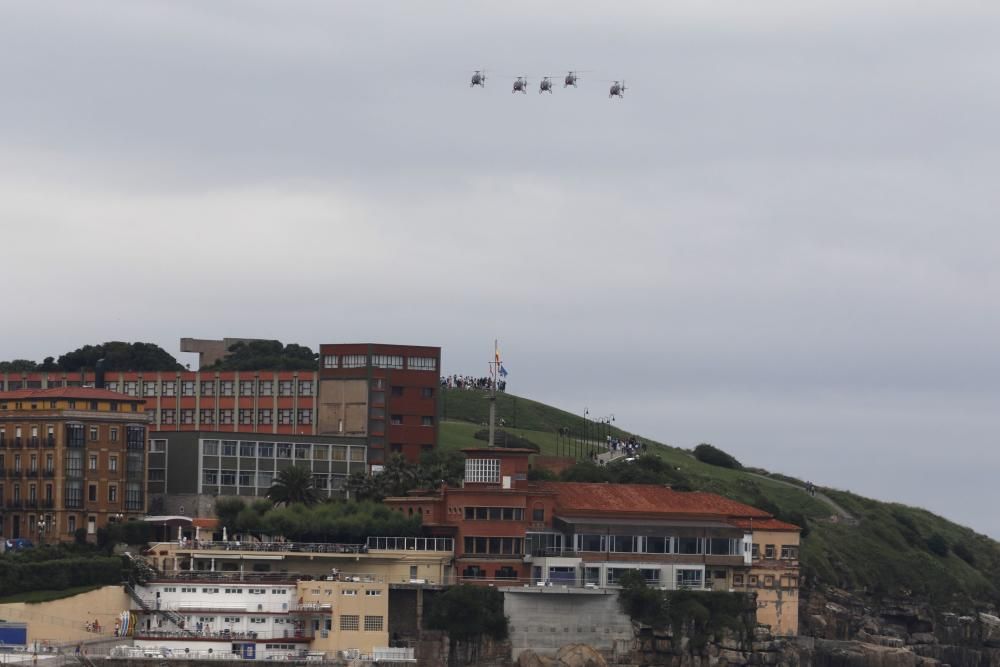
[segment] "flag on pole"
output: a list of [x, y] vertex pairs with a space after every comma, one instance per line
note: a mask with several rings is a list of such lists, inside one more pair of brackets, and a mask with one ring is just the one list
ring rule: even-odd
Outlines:
[[501, 377], [505, 377], [509, 374], [505, 367], [501, 364], [499, 367], [499, 373]]

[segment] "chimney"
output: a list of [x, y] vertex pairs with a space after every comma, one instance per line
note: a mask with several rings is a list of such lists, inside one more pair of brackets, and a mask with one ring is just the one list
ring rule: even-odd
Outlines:
[[105, 358], [97, 359], [95, 370], [95, 388], [100, 389], [105, 389]]

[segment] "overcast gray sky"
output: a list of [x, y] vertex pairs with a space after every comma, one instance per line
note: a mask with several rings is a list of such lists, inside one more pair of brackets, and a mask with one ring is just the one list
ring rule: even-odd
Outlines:
[[[5, 259], [3, 358], [40, 358], [107, 339], [152, 340], [176, 353], [178, 337], [258, 336], [311, 344], [368, 340], [442, 345], [446, 372], [482, 373], [499, 336], [515, 392], [580, 412], [615, 413], [619, 423], [680, 447], [710, 441], [750, 463], [877, 497], [922, 505], [999, 538], [1000, 230], [994, 221], [1000, 200], [1000, 4], [991, 2], [833, 1], [516, 2], [136, 1], [115, 2], [5, 2], [0, 5], [0, 240]], [[539, 76], [586, 69], [579, 88], [538, 95]], [[608, 100], [606, 80], [621, 78], [630, 86], [625, 100]], [[471, 69], [488, 69], [487, 89], [469, 90]], [[515, 74], [529, 76], [529, 95], [509, 93]]]

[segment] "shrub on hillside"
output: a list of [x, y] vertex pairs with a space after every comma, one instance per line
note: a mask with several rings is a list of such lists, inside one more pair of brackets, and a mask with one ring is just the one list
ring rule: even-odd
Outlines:
[[959, 542], [954, 545], [953, 550], [956, 556], [957, 556], [971, 566], [975, 567], [976, 561], [975, 556], [963, 542]]
[[933, 553], [941, 557], [944, 557], [948, 555], [950, 549], [948, 543], [944, 537], [938, 533], [934, 533], [927, 541], [927, 548]]
[[740, 469], [743, 467], [736, 458], [718, 448], [706, 443], [702, 443], [694, 449], [694, 455], [697, 460], [710, 465], [734, 469]]
[[113, 584], [120, 583], [122, 575], [122, 559], [117, 557], [68, 558], [30, 562], [5, 562], [0, 569], [0, 589], [5, 595], [36, 590], [61, 590], [73, 587], [103, 584]]

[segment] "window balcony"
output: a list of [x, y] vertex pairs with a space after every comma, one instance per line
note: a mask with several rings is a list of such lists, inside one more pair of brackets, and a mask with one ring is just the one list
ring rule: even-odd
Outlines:
[[29, 499], [23, 502], [26, 509], [36, 509], [38, 506], [38, 499]]
[[39, 507], [43, 509], [54, 509], [54, 501], [51, 499], [44, 499], [39, 502]]
[[15, 439], [11, 442], [10, 447], [10, 448], [15, 449], [21, 449], [22, 447], [22, 439], [19, 437], [15, 437]]
[[19, 469], [7, 469], [7, 477], [13, 479], [22, 477], [22, 471]]
[[18, 498], [9, 500], [6, 506], [12, 509], [20, 509], [23, 504], [22, 500]]
[[55, 470], [53, 469], [43, 469], [42, 472], [42, 477], [47, 478], [53, 478], [55, 475]]
[[30, 438], [27, 442], [27, 448], [35, 449], [39, 448], [39, 438], [36, 436]]
[[50, 435], [45, 439], [44, 446], [47, 448], [54, 448], [56, 444], [54, 436]]

